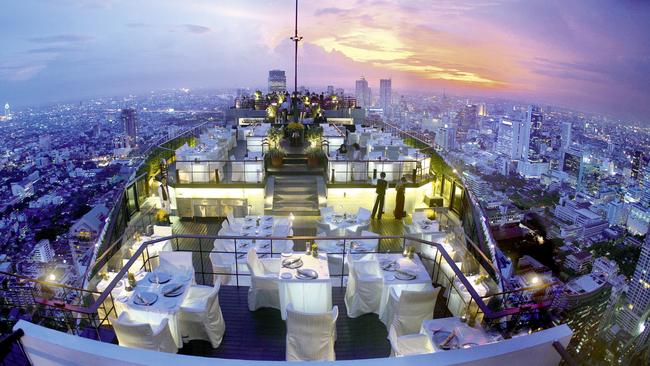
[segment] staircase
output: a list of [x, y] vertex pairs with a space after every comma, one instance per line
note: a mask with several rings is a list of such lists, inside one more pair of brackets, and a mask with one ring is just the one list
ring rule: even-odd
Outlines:
[[321, 167], [310, 168], [307, 164], [307, 159], [305, 155], [300, 153], [288, 153], [283, 160], [283, 165], [277, 168], [270, 166], [267, 169], [267, 174], [271, 176], [287, 176], [292, 175], [296, 176], [307, 175], [324, 175], [323, 168]]
[[273, 202], [272, 208], [268, 214], [277, 215], [288, 215], [292, 213], [296, 216], [319, 216], [319, 194], [318, 183], [323, 178], [315, 175], [298, 175], [298, 169], [291, 170], [289, 174], [275, 175], [274, 179]]

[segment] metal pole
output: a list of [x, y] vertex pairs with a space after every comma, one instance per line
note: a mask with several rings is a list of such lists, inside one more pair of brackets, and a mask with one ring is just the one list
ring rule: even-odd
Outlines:
[[297, 93], [297, 62], [298, 44], [302, 39], [303, 38], [298, 36], [298, 0], [296, 0], [295, 7], [295, 21], [294, 36], [289, 38], [295, 43], [294, 62], [294, 93]]

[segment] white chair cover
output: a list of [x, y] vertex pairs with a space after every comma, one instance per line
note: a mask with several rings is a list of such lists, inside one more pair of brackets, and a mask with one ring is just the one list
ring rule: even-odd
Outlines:
[[424, 320], [432, 319], [440, 286], [428, 291], [415, 291], [403, 290], [399, 296], [393, 287], [391, 288], [390, 295], [386, 310], [383, 315], [382, 320], [389, 330], [394, 333], [394, 337], [398, 337], [408, 334], [418, 333]]
[[[274, 240], [272, 244], [273, 244], [273, 253], [278, 253], [292, 251], [294, 246], [293, 240]], [[288, 225], [284, 224], [280, 224], [273, 227], [273, 234], [271, 234], [275, 237], [287, 237], [293, 235], [292, 228]]]
[[358, 210], [357, 215], [358, 220], [363, 221], [369, 221], [371, 216], [371, 211], [362, 207], [361, 206]]
[[248, 294], [248, 303], [250, 312], [262, 307], [267, 307], [280, 309], [280, 305], [278, 283], [278, 275], [281, 265], [281, 258], [268, 258], [262, 259], [258, 258], [255, 248], [251, 248], [247, 255], [247, 263], [251, 276], [251, 284]]
[[364, 314], [373, 313], [378, 313], [380, 304], [383, 281], [383, 277], [380, 272], [379, 266], [377, 260], [354, 260], [350, 258], [348, 262], [350, 275], [349, 276], [344, 300], [346, 306], [348, 317], [355, 318]]
[[324, 207], [322, 207], [318, 210], [320, 210], [320, 217], [325, 216], [331, 213], [333, 213], [334, 209], [332, 207], [326, 206]]
[[186, 297], [181, 304], [180, 315], [180, 327], [184, 342], [198, 339], [210, 341], [213, 348], [217, 348], [221, 343], [225, 329], [225, 324], [219, 303], [218, 293], [220, 288], [220, 282], [213, 287], [196, 285], [190, 287]]
[[219, 283], [223, 285], [228, 285], [231, 281], [232, 267], [232, 263], [224, 262], [221, 254], [217, 253], [210, 253], [210, 259], [212, 264], [213, 274], [213, 282], [215, 285]]
[[172, 252], [167, 251], [159, 253], [160, 259], [160, 268], [165, 269], [180, 270], [185, 268], [193, 270], [192, 253], [190, 252]]
[[336, 338], [336, 321], [338, 317], [338, 307], [334, 306], [331, 312], [316, 314], [311, 314], [295, 311], [290, 303], [287, 308], [287, 312], [286, 361], [305, 361], [320, 360], [335, 361], [334, 345]]
[[172, 227], [170, 226], [164, 226], [154, 225], [153, 228], [153, 236], [164, 237], [172, 236]]
[[244, 181], [245, 166], [244, 162], [240, 161], [238, 162], [231, 162], [231, 181], [233, 182], [237, 182]]
[[168, 319], [163, 319], [160, 324], [153, 324], [137, 322], [131, 319], [127, 311], [123, 311], [117, 319], [109, 318], [118, 339], [119, 345], [124, 347], [145, 349], [163, 352], [176, 353], [178, 348], [172, 336], [169, 325]]

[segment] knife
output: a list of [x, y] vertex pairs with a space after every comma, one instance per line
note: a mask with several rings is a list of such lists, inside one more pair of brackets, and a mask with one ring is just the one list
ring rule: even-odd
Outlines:
[[184, 286], [181, 284], [180, 284], [178, 285], [172, 289], [165, 292], [165, 296], [166, 295], [172, 294], [176, 292]]

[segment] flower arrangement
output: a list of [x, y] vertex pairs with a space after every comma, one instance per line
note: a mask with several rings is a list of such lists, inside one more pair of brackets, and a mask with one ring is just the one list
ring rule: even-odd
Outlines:
[[411, 246], [407, 246], [409, 247], [406, 247], [403, 253], [403, 256], [412, 259], [414, 256], [415, 251], [415, 247]]
[[289, 130], [304, 130], [304, 126], [302, 123], [298, 122], [292, 122], [288, 124], [286, 128]]
[[315, 242], [311, 244], [311, 252], [313, 257], [317, 257], [318, 255], [318, 246], [316, 242]]
[[305, 136], [305, 137], [312, 147], [314, 147], [321, 146], [323, 131], [322, 127], [313, 127], [306, 131]]
[[166, 223], [168, 222], [169, 214], [163, 209], [159, 209], [156, 213], [155, 218], [157, 222], [162, 223]]

